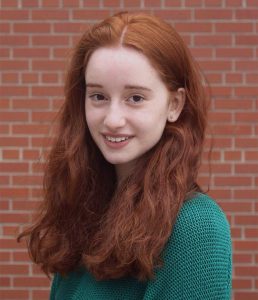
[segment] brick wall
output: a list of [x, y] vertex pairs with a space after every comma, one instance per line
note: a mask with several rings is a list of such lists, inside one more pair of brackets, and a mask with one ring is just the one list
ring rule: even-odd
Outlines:
[[0, 80], [1, 86], [0, 115], [0, 215], [1, 220], [0, 233], [0, 299], [48, 299], [50, 281], [42, 274], [38, 268], [30, 263], [24, 243], [18, 245], [14, 239], [24, 223], [31, 221], [31, 215], [40, 200], [42, 173], [42, 149], [48, 145], [49, 129], [56, 112], [63, 99], [63, 76], [69, 51], [87, 25], [123, 9], [148, 11], [169, 20], [183, 36], [205, 73], [210, 83], [212, 96], [209, 134], [207, 144], [213, 143], [212, 166], [212, 174], [210, 178], [206, 152], [199, 180], [205, 185], [210, 184], [210, 194], [216, 198], [226, 212], [232, 228], [234, 269], [233, 270], [233, 300], [258, 299], [258, 126], [258, 102], [257, 98], [258, 68], [258, 0], [252, 0], [159, 0], [142, 1], [138, 0], [104, 0], [100, 1], [64, 0], [1, 0], [0, 32], [1, 36], [0, 62], [1, 68]]

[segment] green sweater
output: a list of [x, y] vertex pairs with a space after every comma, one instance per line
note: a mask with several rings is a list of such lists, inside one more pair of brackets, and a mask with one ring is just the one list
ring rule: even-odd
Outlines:
[[164, 263], [163, 267], [155, 271], [156, 279], [146, 282], [140, 282], [133, 278], [125, 278], [113, 280], [100, 281], [96, 281], [92, 275], [85, 270], [70, 273], [67, 277], [63, 278], [59, 274], [55, 274], [51, 289], [50, 300], [141, 300], [139, 299], [148, 300], [189, 300], [193, 299], [208, 300], [219, 300], [230, 299], [231, 291], [231, 247], [230, 228], [227, 220], [223, 212], [217, 204], [210, 198], [206, 195], [198, 194], [195, 197], [185, 202], [178, 216], [172, 233], [162, 253]]

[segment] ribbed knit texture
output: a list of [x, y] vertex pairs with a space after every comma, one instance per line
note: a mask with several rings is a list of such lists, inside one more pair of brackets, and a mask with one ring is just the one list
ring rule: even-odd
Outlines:
[[155, 271], [155, 280], [142, 283], [133, 278], [125, 278], [116, 280], [96, 281], [92, 275], [84, 269], [79, 272], [71, 272], [65, 279], [58, 274], [55, 274], [51, 290], [50, 300], [128, 300], [155, 300], [189, 300], [193, 299], [208, 300], [219, 300], [230, 299], [231, 291], [231, 248], [230, 227], [225, 215], [219, 206], [210, 198], [206, 195], [198, 194], [195, 197], [185, 203], [180, 211], [172, 233], [163, 251], [162, 255], [164, 263], [163, 267]]

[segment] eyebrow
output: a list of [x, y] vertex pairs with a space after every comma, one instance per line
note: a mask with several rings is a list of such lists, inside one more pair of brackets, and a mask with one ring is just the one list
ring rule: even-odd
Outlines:
[[[147, 91], [151, 92], [152, 90], [149, 88], [141, 86], [135, 85], [125, 85], [125, 89], [134, 89]], [[91, 87], [95, 88], [93, 87], [103, 88], [103, 86], [99, 84], [93, 83], [88, 83], [87, 82], [86, 87]]]

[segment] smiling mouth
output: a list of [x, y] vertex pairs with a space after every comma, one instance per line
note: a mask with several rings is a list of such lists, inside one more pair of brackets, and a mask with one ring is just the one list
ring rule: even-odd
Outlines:
[[109, 142], [118, 143], [128, 140], [130, 137], [117, 137], [105, 136], [104, 134], [105, 139], [109, 141]]

